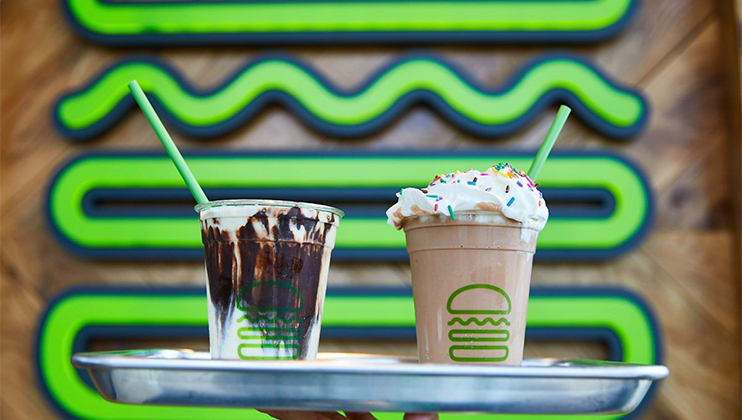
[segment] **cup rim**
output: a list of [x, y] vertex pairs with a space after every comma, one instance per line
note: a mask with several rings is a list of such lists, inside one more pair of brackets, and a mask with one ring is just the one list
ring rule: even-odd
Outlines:
[[[454, 220], [448, 215], [437, 213], [416, 214], [404, 217], [401, 222], [401, 229], [405, 231], [435, 226], [497, 226], [510, 228], [531, 230], [537, 232], [542, 232], [540, 230], [516, 220], [509, 218], [500, 211], [478, 210], [466, 210], [464, 211], [455, 211], [454, 213], [458, 218]], [[466, 219], [472, 217], [483, 216], [496, 216], [502, 222], [498, 223], [484, 223]], [[426, 223], [424, 221], [433, 221], [440, 222], [426, 225], [416, 226], [410, 229], [404, 226], [410, 222]]]
[[289, 208], [295, 207], [312, 209], [313, 210], [331, 213], [342, 219], [345, 215], [344, 211], [337, 208], [326, 205], [313, 203], [266, 199], [227, 199], [223, 200], [215, 200], [197, 204], [194, 208], [196, 212], [200, 213], [205, 210], [221, 207], [261, 206], [267, 206]]

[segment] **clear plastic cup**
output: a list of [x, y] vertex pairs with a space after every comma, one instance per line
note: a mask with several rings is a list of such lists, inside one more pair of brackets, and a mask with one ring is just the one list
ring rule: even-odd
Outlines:
[[327, 279], [327, 275], [339, 221], [344, 215], [342, 211], [328, 206], [305, 203], [265, 200], [222, 200], [196, 205], [201, 222], [207, 279], [209, 335], [211, 357], [217, 359], [293, 359], [311, 360], [316, 358]]

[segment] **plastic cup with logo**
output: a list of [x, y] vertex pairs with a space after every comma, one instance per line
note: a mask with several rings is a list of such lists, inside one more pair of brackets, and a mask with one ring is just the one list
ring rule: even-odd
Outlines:
[[398, 203], [387, 211], [390, 223], [405, 231], [411, 266], [417, 332], [418, 354], [420, 362], [449, 363], [486, 363], [518, 365], [522, 362], [527, 307], [533, 258], [538, 234], [548, 220], [548, 210], [541, 194], [528, 176], [506, 164], [501, 164], [483, 171], [472, 170], [440, 175], [425, 189], [405, 188], [398, 195]]
[[222, 200], [196, 205], [200, 217], [206, 264], [210, 350], [212, 358], [253, 360], [259, 359], [311, 360], [316, 358], [320, 334], [321, 318], [331, 254], [335, 241], [337, 226], [344, 214], [340, 210], [327, 206], [305, 203], [264, 200]]

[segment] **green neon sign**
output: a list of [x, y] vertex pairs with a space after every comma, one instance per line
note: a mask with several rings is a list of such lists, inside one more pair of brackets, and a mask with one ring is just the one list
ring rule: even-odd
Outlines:
[[614, 82], [588, 62], [573, 56], [544, 56], [524, 65], [511, 79], [495, 90], [482, 86], [453, 65], [436, 56], [413, 55], [392, 60], [384, 69], [364, 82], [353, 92], [341, 92], [305, 63], [291, 57], [266, 58], [247, 64], [214, 92], [204, 92], [194, 87], [167, 63], [154, 60], [128, 60], [117, 63], [80, 90], [65, 95], [58, 101], [55, 111], [57, 125], [65, 135], [73, 139], [87, 139], [109, 129], [124, 115], [123, 108], [133, 106], [127, 84], [136, 78], [176, 129], [197, 137], [215, 137], [235, 128], [267, 104], [273, 102], [288, 105], [309, 125], [326, 134], [338, 137], [359, 137], [380, 130], [409, 107], [399, 104], [428, 103], [445, 118], [465, 131], [489, 137], [508, 134], [525, 125], [539, 113], [544, 101], [569, 103], [575, 110], [575, 114], [596, 130], [610, 137], [626, 138], [637, 133], [644, 127], [649, 112], [647, 103], [637, 91]]
[[[48, 211], [53, 226], [63, 241], [82, 254], [94, 256], [101, 250], [120, 252], [131, 250], [150, 256], [159, 250], [182, 256], [185, 251], [198, 258], [202, 257], [200, 231], [196, 216], [165, 217], [145, 214], [133, 216], [90, 216], [83, 207], [86, 195], [95, 189], [170, 189], [183, 187], [183, 182], [169, 160], [163, 155], [119, 154], [84, 155], [66, 165], [54, 180], [49, 192]], [[323, 189], [344, 188], [398, 188], [402, 186], [421, 186], [429, 183], [429, 175], [468, 167], [488, 167], [494, 162], [507, 161], [518, 167], [527, 167], [532, 156], [520, 153], [497, 154], [487, 151], [462, 151], [431, 155], [416, 153], [394, 155], [373, 153], [316, 155], [304, 154], [215, 154], [187, 157], [188, 163], [204, 188], [260, 188], [276, 191], [285, 188]], [[602, 259], [623, 252], [640, 238], [648, 227], [651, 214], [651, 202], [647, 184], [631, 164], [612, 155], [598, 154], [561, 155], [555, 154], [542, 172], [539, 180], [543, 188], [598, 189], [609, 192], [615, 202], [614, 210], [605, 217], [553, 217], [539, 236], [538, 257], [579, 258], [599, 251]], [[404, 235], [387, 225], [385, 216], [381, 210], [377, 216], [346, 217], [338, 231], [335, 256], [350, 251], [372, 254], [381, 250], [396, 250], [406, 259]]]
[[[84, 383], [70, 362], [74, 340], [82, 329], [89, 326], [106, 327], [192, 326], [207, 327], [206, 302], [204, 294], [178, 293], [176, 289], [171, 293], [147, 293], [146, 289], [140, 292], [112, 291], [77, 292], [63, 297], [50, 307], [39, 328], [38, 365], [40, 376], [49, 395], [58, 407], [72, 417], [85, 420], [182, 420], [223, 419], [256, 420], [268, 418], [253, 410], [122, 405], [106, 401]], [[584, 294], [578, 289], [563, 289], [558, 295], [535, 293], [529, 302], [528, 328], [601, 328], [611, 330], [620, 340], [624, 363], [657, 364], [657, 333], [646, 307], [628, 295]], [[329, 294], [326, 300], [323, 316], [323, 327], [357, 328], [362, 327], [414, 327], [414, 311], [411, 295], [337, 295]], [[623, 417], [618, 415], [576, 416], [538, 415], [527, 418], [608, 420]], [[521, 419], [526, 416], [504, 415], [465, 415], [470, 420]], [[381, 420], [400, 419], [399, 413], [376, 413]], [[442, 419], [462, 418], [462, 414], [441, 414]]]
[[498, 0], [458, 1], [446, 0], [426, 1], [418, 0], [396, 1], [311, 1], [289, 2], [252, 1], [189, 2], [183, 1], [142, 3], [133, 1], [115, 2], [100, 0], [65, 0], [63, 4], [73, 25], [85, 36], [94, 41], [119, 44], [182, 43], [195, 40], [201, 43], [257, 43], [275, 41], [297, 42], [328, 41], [346, 42], [359, 41], [431, 41], [447, 39], [451, 41], [487, 40], [492, 41], [571, 41], [587, 42], [604, 38], [620, 30], [629, 18], [637, 3], [633, 0], [562, 0], [548, 1], [524, 0], [518, 1]]

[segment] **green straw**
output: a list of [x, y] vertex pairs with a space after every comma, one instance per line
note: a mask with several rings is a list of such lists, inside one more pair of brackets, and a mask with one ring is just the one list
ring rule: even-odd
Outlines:
[[128, 86], [134, 98], [145, 115], [180, 174], [186, 183], [195, 200], [200, 204], [205, 203], [209, 201], [204, 192], [193, 175], [180, 152], [165, 128], [145, 94], [136, 80], [132, 80]]
[[545, 138], [540, 147], [528, 172], [529, 177], [534, 181], [536, 180], [554, 145], [571, 111], [569, 107], [562, 105], [559, 109], [553, 122]]

